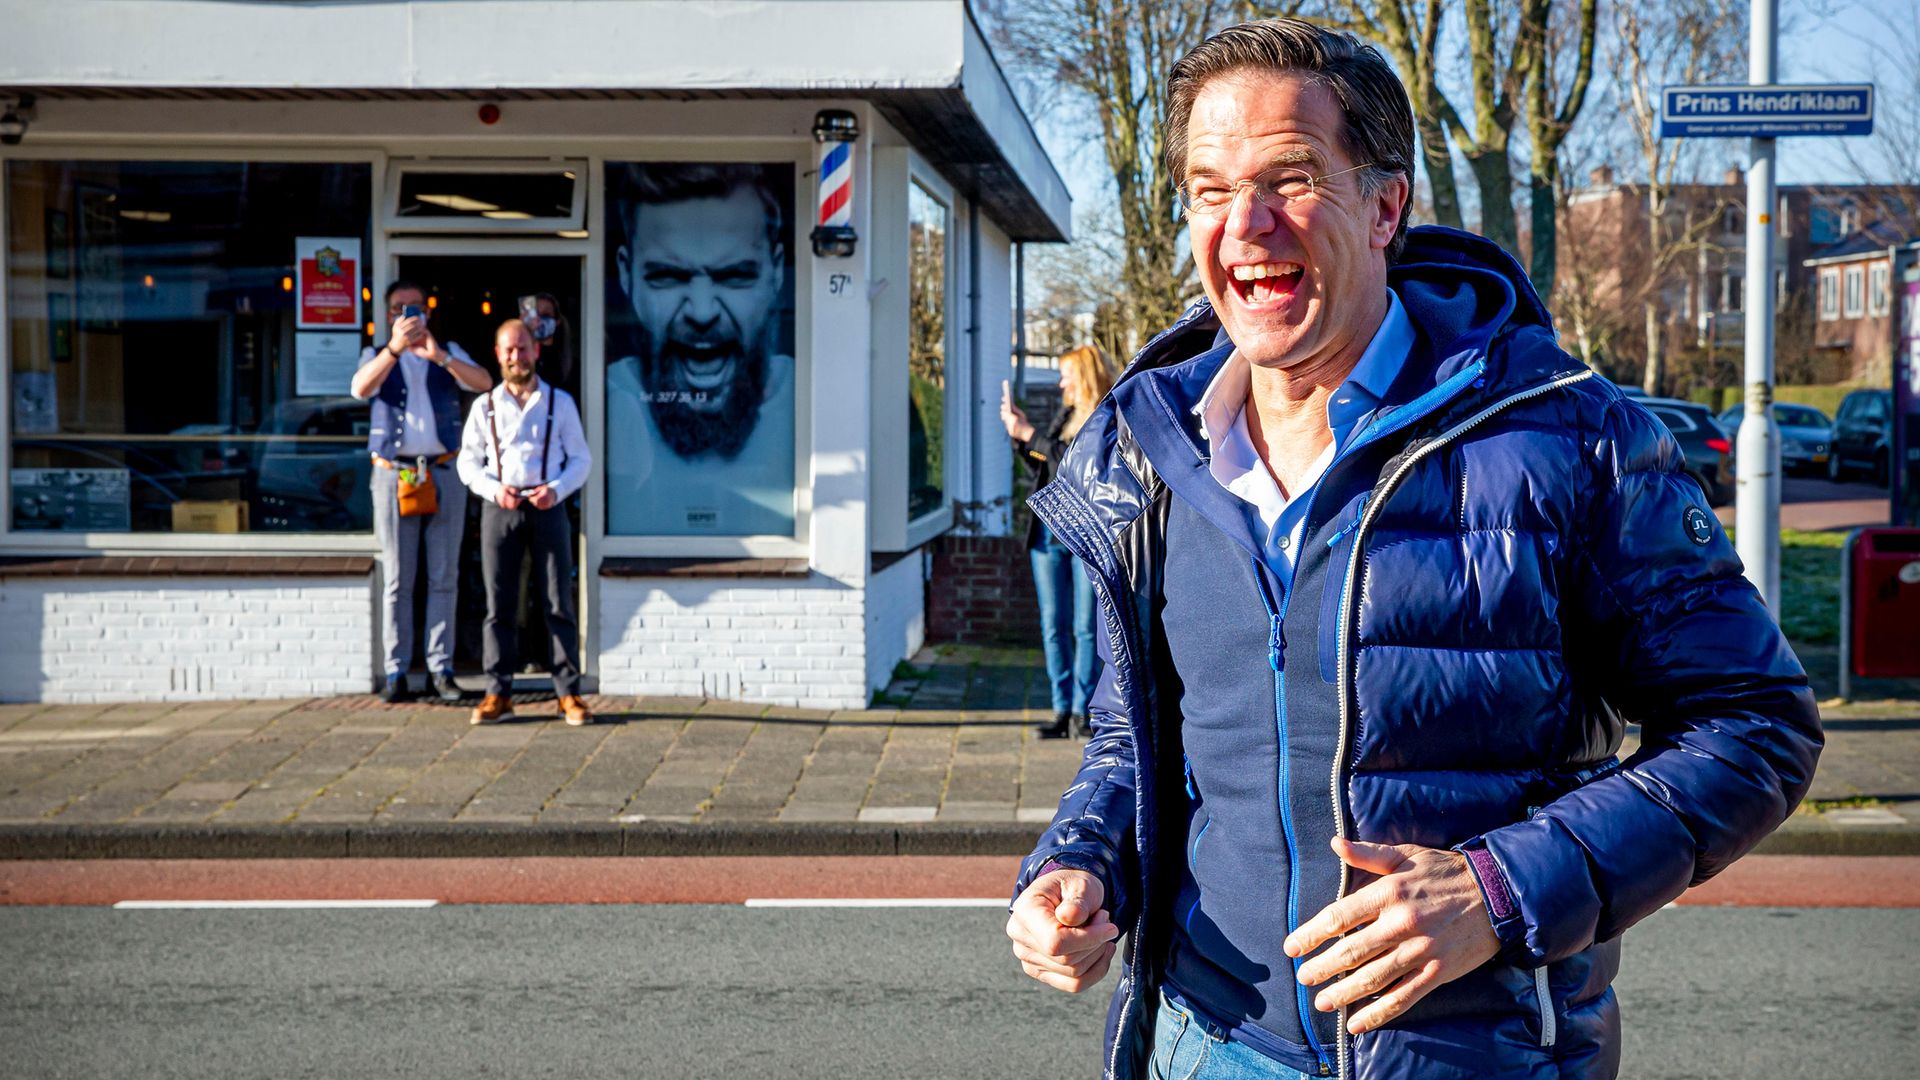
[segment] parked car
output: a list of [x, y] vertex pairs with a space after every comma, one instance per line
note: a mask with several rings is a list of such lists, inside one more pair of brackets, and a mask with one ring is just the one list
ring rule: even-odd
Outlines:
[[[1833, 422], [1821, 411], [1810, 406], [1790, 403], [1776, 403], [1773, 407], [1773, 414], [1780, 433], [1780, 459], [1783, 471], [1790, 474], [1797, 471], [1809, 473], [1823, 472], [1829, 467], [1831, 445], [1833, 437]], [[1745, 413], [1744, 403], [1723, 411], [1717, 419], [1718, 424], [1728, 435], [1734, 446], [1737, 462], [1738, 432]]]
[[1666, 398], [1640, 398], [1639, 402], [1667, 425], [1679, 443], [1684, 454], [1687, 472], [1699, 483], [1710, 505], [1716, 507], [1726, 505], [1732, 500], [1735, 476], [1733, 466], [1731, 440], [1718, 424], [1709, 407], [1691, 402]]
[[1858, 473], [1866, 473], [1877, 486], [1887, 487], [1890, 477], [1894, 409], [1891, 390], [1882, 389], [1854, 390], [1844, 398], [1835, 418], [1832, 454], [1828, 462], [1829, 479], [1843, 481]]

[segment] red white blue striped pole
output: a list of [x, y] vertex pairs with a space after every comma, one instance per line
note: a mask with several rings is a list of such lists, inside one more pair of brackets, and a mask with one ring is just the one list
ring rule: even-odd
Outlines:
[[812, 131], [818, 145], [817, 220], [810, 237], [815, 256], [847, 257], [856, 253], [857, 235], [851, 223], [854, 167], [854, 143], [858, 136], [858, 122], [854, 114], [845, 110], [823, 110], [818, 113]]

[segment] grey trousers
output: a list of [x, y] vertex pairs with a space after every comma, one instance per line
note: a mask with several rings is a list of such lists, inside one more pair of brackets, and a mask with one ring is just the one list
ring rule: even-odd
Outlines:
[[483, 649], [489, 694], [511, 693], [513, 673], [518, 664], [517, 631], [520, 561], [531, 559], [530, 587], [545, 611], [551, 672], [556, 692], [563, 696], [577, 694], [579, 681], [578, 631], [575, 615], [571, 529], [564, 504], [540, 511], [527, 502], [511, 512], [490, 501], [483, 505], [480, 534], [483, 572], [487, 596]]
[[455, 464], [451, 461], [431, 469], [438, 492], [439, 512], [429, 517], [401, 517], [398, 513], [398, 472], [376, 465], [370, 470], [374, 527], [382, 561], [384, 584], [382, 607], [386, 648], [385, 671], [389, 676], [406, 672], [414, 646], [413, 604], [417, 571], [424, 559], [428, 584], [425, 614], [425, 654], [429, 672], [451, 672], [458, 575], [458, 559], [468, 493], [460, 481]]

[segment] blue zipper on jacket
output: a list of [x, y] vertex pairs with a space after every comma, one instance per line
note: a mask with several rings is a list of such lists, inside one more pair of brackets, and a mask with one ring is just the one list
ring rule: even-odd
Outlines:
[[[1290, 760], [1285, 688], [1285, 652], [1284, 621], [1292, 590], [1284, 589], [1277, 603], [1268, 584], [1271, 573], [1258, 558], [1251, 560], [1261, 600], [1269, 616], [1269, 665], [1274, 674], [1274, 689], [1277, 742], [1277, 799], [1280, 822], [1289, 860], [1287, 911], [1287, 933], [1292, 933], [1298, 926], [1299, 857], [1290, 804]], [[1295, 959], [1292, 964], [1295, 975], [1296, 1005], [1303, 1031], [1323, 1073], [1330, 1071], [1330, 1063], [1315, 1031], [1307, 987], [1299, 983], [1297, 974], [1301, 959]]]

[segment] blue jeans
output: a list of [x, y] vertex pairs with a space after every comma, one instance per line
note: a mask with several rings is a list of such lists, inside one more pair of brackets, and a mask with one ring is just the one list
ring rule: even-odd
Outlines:
[[1149, 1063], [1149, 1077], [1153, 1080], [1311, 1080], [1307, 1075], [1273, 1060], [1243, 1044], [1226, 1041], [1209, 1032], [1201, 1021], [1162, 997], [1156, 1019], [1154, 1044]]
[[1092, 585], [1085, 568], [1050, 533], [1043, 530], [1041, 546], [1029, 549], [1038, 602], [1044, 651], [1053, 711], [1084, 716], [1101, 670], [1094, 640], [1097, 606]]

